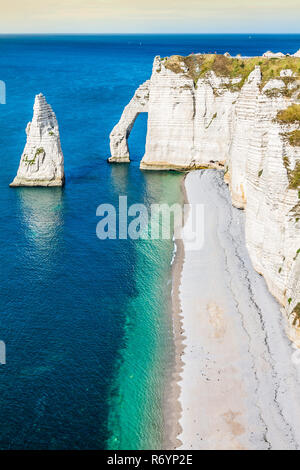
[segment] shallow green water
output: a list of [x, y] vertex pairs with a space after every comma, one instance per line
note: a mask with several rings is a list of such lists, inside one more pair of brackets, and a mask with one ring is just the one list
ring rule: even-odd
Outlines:
[[[126, 329], [124, 345], [119, 357], [117, 374], [112, 396], [111, 412], [108, 420], [110, 438], [108, 448], [113, 449], [157, 449], [161, 448], [164, 430], [163, 405], [165, 388], [167, 384], [168, 375], [173, 366], [174, 354], [172, 331], [171, 300], [171, 264], [174, 245], [172, 240], [165, 241], [159, 240], [145, 240], [135, 242], [136, 262], [134, 269], [137, 294], [129, 303], [126, 312]], [[180, 186], [182, 175], [172, 173], [146, 173], [145, 200], [146, 204], [164, 202], [171, 204], [182, 201]]]

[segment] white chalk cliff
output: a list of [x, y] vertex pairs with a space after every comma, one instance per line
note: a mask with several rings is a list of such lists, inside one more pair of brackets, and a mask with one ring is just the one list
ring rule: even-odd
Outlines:
[[18, 171], [16, 177], [10, 186], [62, 186], [64, 183], [64, 160], [61, 148], [59, 130], [57, 120], [55, 114], [43, 95], [40, 94], [35, 97], [33, 120], [26, 127], [27, 141], [21, 159]]
[[295, 178], [300, 169], [300, 146], [290, 141], [288, 137], [293, 131], [299, 130], [299, 121], [281, 123], [277, 118], [278, 112], [299, 103], [300, 93], [299, 80], [293, 71], [285, 69], [264, 83], [261, 71], [267, 69], [264, 61], [281, 59], [262, 59], [262, 66], [254, 65], [248, 76], [243, 78], [223, 76], [210, 69], [195, 81], [189, 70], [189, 62], [176, 55], [174, 59], [155, 57], [151, 79], [141, 86], [125, 109], [120, 122], [111, 133], [111, 161], [119, 162], [129, 161], [127, 140], [137, 115], [141, 112], [148, 112], [148, 125], [145, 154], [141, 162], [141, 169], [166, 169], [189, 170], [199, 168], [215, 168], [224, 169], [225, 179], [229, 186], [234, 206], [245, 209], [246, 219], [246, 243], [255, 269], [263, 275], [271, 292], [281, 304], [288, 320], [288, 334], [300, 348], [300, 194], [299, 179]]

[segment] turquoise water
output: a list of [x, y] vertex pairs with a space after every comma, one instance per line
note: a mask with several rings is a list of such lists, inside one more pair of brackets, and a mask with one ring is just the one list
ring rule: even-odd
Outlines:
[[[128, 195], [128, 203], [174, 202], [181, 201], [180, 186], [181, 175], [174, 173], [147, 173], [139, 171], [139, 163], [144, 151], [147, 120], [145, 115], [139, 116], [129, 140], [133, 162], [129, 165], [111, 166], [106, 163], [109, 152], [109, 133], [138, 85], [150, 77], [153, 56], [206, 51], [258, 54], [270, 49], [292, 52], [299, 48], [299, 36], [150, 36], [0, 36], [0, 79], [7, 83], [7, 105], [0, 105], [0, 205], [1, 209], [0, 248], [1, 274], [0, 309], [0, 337], [7, 345], [7, 364], [0, 367], [0, 449], [95, 449], [112, 448], [131, 449], [160, 448], [163, 436], [163, 419], [162, 406], [168, 374], [173, 362], [172, 325], [170, 312], [172, 241], [146, 241], [118, 240], [100, 241], [96, 236], [96, 210], [99, 204], [110, 203], [117, 207], [119, 195]], [[15, 175], [25, 141], [25, 126], [31, 118], [34, 95], [42, 91], [57, 114], [65, 160], [67, 187], [47, 189], [29, 188], [10, 189], [8, 185]]]
[[[174, 355], [172, 331], [171, 306], [171, 260], [174, 247], [172, 241], [150, 240], [144, 240], [136, 244], [135, 277], [137, 295], [130, 300], [125, 310], [126, 318], [124, 331], [125, 339], [125, 347], [120, 351], [120, 355], [117, 365], [117, 379], [114, 383], [115, 393], [110, 409], [108, 425], [109, 434], [108, 449], [160, 449], [164, 438], [163, 408], [166, 383], [173, 366]], [[145, 202], [148, 207], [150, 203], [165, 202], [171, 204], [182, 201], [180, 190], [180, 181], [182, 176], [171, 173], [160, 174], [152, 172], [146, 175]]]

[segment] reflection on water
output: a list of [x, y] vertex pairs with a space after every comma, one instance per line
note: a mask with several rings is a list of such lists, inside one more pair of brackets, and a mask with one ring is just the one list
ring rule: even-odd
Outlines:
[[145, 178], [147, 199], [149, 203], [166, 203], [170, 204], [170, 205], [174, 203], [174, 181], [179, 181], [179, 188], [177, 192], [177, 196], [180, 199], [175, 199], [175, 202], [182, 202], [182, 197], [180, 189], [180, 182], [184, 174], [180, 172], [168, 171], [162, 171], [158, 172], [146, 170], [147, 177]]
[[54, 248], [58, 240], [58, 236], [61, 230], [63, 223], [63, 188], [20, 188], [18, 191], [24, 229], [24, 233], [29, 243], [39, 250], [49, 250]]
[[111, 166], [111, 181], [113, 185], [115, 192], [121, 194], [126, 194], [128, 189], [129, 164], [116, 164]]

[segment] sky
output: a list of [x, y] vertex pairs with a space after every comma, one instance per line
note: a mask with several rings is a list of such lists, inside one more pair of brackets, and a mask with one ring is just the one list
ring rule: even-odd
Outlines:
[[166, 0], [0, 0], [0, 34], [7, 33], [273, 33], [299, 33], [300, 17], [300, 0]]

